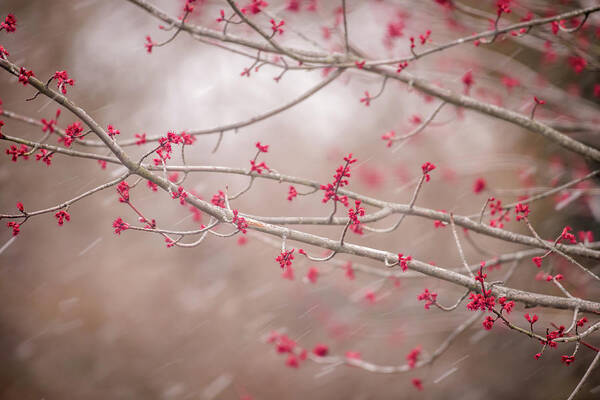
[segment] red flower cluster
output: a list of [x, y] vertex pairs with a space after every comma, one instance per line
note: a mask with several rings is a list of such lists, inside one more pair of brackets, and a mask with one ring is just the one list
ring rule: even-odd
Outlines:
[[11, 156], [11, 160], [14, 162], [17, 162], [18, 158], [21, 157], [25, 160], [29, 158], [27, 154], [29, 150], [28, 146], [22, 144], [18, 147], [15, 145], [11, 145], [10, 148], [5, 151], [7, 155]]
[[66, 136], [58, 139], [59, 142], [64, 142], [65, 147], [69, 147], [76, 139], [80, 139], [83, 135], [83, 125], [79, 122], [74, 122], [73, 124], [69, 125], [65, 131]]
[[535, 314], [534, 313], [531, 317], [528, 312], [524, 316], [524, 317], [532, 326], [538, 320], [538, 316]]
[[559, 242], [563, 240], [567, 240], [568, 241], [572, 244], [576, 244], [578, 242], [577, 241], [574, 234], [570, 233], [573, 229], [569, 226], [566, 226], [563, 230], [560, 237]]
[[217, 194], [213, 195], [212, 200], [211, 198], [211, 203], [216, 206], [223, 208], [225, 208], [225, 195], [223, 191], [219, 190]]
[[422, 171], [425, 177], [425, 181], [428, 182], [430, 181], [430, 177], [429, 172], [430, 172], [436, 168], [437, 167], [433, 164], [429, 162], [427, 162], [422, 165], [422, 167], [421, 165]]
[[263, 171], [266, 170], [270, 172], [271, 171], [269, 167], [267, 166], [265, 162], [261, 162], [257, 164], [255, 160], [250, 160], [251, 168], [251, 172], [252, 172], [256, 171], [258, 174], [262, 174]]
[[393, 143], [393, 141], [396, 135], [394, 130], [387, 132], [383, 135], [381, 137], [382, 140], [387, 140], [387, 147], [391, 147]]
[[269, 145], [261, 145], [260, 141], [259, 143], [258, 141], [255, 145], [259, 152], [264, 152], [264, 153], [268, 152]]
[[70, 78], [69, 77], [67, 71], [62, 70], [64, 71], [56, 71], [53, 78], [57, 81], [57, 87], [63, 94], [67, 94], [66, 84], [67, 85], [74, 86], [74, 80]]
[[20, 232], [20, 224], [15, 222], [11, 222], [13, 221], [9, 222], [8, 221], [7, 226], [8, 228], [12, 228], [13, 232], [12, 231], [13, 236], [17, 236]]
[[120, 131], [109, 124], [107, 128], [108, 132], [108, 134], [110, 137], [114, 137], [115, 135], [119, 135], [120, 133]]
[[185, 205], [185, 197], [186, 199], [188, 195], [187, 193], [184, 189], [183, 187], [179, 186], [177, 192], [173, 192], [172, 194], [172, 198], [175, 199], [179, 198], [180, 203], [181, 205]]
[[433, 292], [431, 292], [427, 289], [425, 289], [422, 293], [418, 295], [417, 299], [420, 301], [426, 301], [424, 308], [426, 309], [430, 309], [431, 305], [435, 305], [437, 297], [437, 293]]
[[239, 230], [244, 234], [248, 233], [247, 232], [248, 225], [246, 222], [245, 218], [238, 216], [238, 210], [233, 209], [235, 210], [231, 211], [233, 212], [233, 216], [232, 223], [236, 225]]
[[348, 207], [348, 200], [347, 196], [338, 196], [337, 193], [338, 189], [348, 185], [349, 183], [348, 179], [351, 175], [350, 174], [350, 165], [356, 162], [358, 160], [352, 158], [352, 154], [347, 155], [349, 156], [344, 157], [345, 164], [338, 167], [334, 176], [334, 181], [326, 185], [321, 185], [320, 189], [325, 191], [324, 197], [321, 202], [325, 203], [331, 199], [341, 202], [344, 206]]
[[121, 232], [125, 230], [129, 229], [129, 224], [125, 223], [120, 217], [114, 220], [112, 226], [114, 229], [115, 234], [121, 235], [120, 234]]
[[509, 13], [511, 12], [510, 5], [511, 0], [498, 0], [497, 3], [497, 14], [499, 18], [503, 13]]
[[529, 207], [526, 203], [525, 205], [518, 203], [515, 208], [516, 218], [517, 221], [520, 221], [528, 217], [528, 216], [530, 212]]
[[348, 211], [348, 215], [351, 222], [351, 226], [350, 227], [353, 231], [362, 233], [362, 229], [360, 229], [360, 222], [358, 218], [359, 216], [363, 216], [365, 215], [365, 211], [363, 207], [360, 207], [361, 201], [356, 199], [355, 203], [355, 207], [354, 209], [350, 208]]
[[486, 187], [486, 182], [483, 178], [479, 178], [474, 182], [473, 187], [473, 191], [476, 195], [477, 194], [483, 191]]
[[119, 202], [126, 203], [128, 203], [130, 198], [129, 193], [130, 186], [125, 181], [121, 181], [118, 185], [116, 190], [120, 197], [119, 198]]
[[36, 154], [36, 161], [40, 161], [41, 160], [49, 166], [51, 165], [51, 159], [53, 155], [53, 153], [49, 153], [46, 149], [42, 149], [41, 148], [40, 153]]
[[8, 14], [5, 18], [4, 22], [0, 23], [0, 31], [4, 29], [7, 33], [11, 33], [16, 31], [16, 21], [17, 23], [15, 16], [12, 14]]
[[323, 344], [317, 344], [314, 348], [312, 352], [317, 356], [320, 357], [326, 357], [329, 351], [328, 346], [327, 346]]
[[482, 324], [485, 329], [487, 330], [491, 330], [495, 321], [495, 319], [490, 316], [486, 316]]
[[240, 10], [244, 14], [250, 13], [253, 14], [257, 14], [261, 12], [264, 7], [268, 6], [268, 3], [262, 0], [251, 0], [251, 2]]
[[274, 35], [278, 33], [281, 35], [284, 31], [282, 28], [284, 26], [285, 22], [286, 21], [282, 20], [278, 23], [273, 19], [270, 20], [272, 30]]
[[467, 309], [474, 311], [480, 310], [483, 311], [492, 311], [495, 305], [495, 297], [491, 295], [491, 290], [487, 290], [484, 294], [472, 293], [468, 296], [471, 301], [467, 304]]
[[416, 365], [418, 361], [418, 358], [421, 352], [421, 348], [422, 347], [418, 346], [413, 349], [407, 354], [406, 358], [409, 368], [415, 368]]
[[145, 41], [144, 45], [147, 51], [147, 53], [151, 53], [153, 48], [157, 43], [153, 42], [151, 38], [152, 37], [148, 35], [145, 37], [146, 43]]
[[307, 278], [309, 282], [314, 283], [312, 284], [316, 283], [319, 275], [318, 269], [314, 267], [311, 267], [308, 271], [306, 277]]
[[56, 218], [59, 226], [62, 226], [66, 220], [67, 222], [70, 221], [70, 214], [67, 212], [63, 210], [59, 210], [55, 215]]
[[23, 85], [27, 85], [29, 83], [29, 79], [31, 76], [35, 76], [33, 72], [33, 71], [25, 69], [24, 67], [21, 67], [19, 72], [19, 76], [18, 79]]
[[508, 315], [511, 312], [514, 307], [515, 304], [514, 301], [507, 301], [506, 297], [501, 297], [498, 299], [498, 303], [502, 306], [502, 311], [506, 311]]
[[298, 196], [296, 195], [298, 194], [294, 186], [290, 186], [289, 189], [287, 200], [290, 201], [294, 200], [292, 199]]
[[288, 251], [282, 251], [278, 257], [276, 257], [276, 261], [279, 262], [280, 266], [282, 269], [286, 267], [288, 267], [292, 265], [292, 261], [294, 258], [293, 253], [295, 249], [292, 249]]
[[49, 121], [44, 118], [40, 119], [43, 126], [42, 129], [43, 132], [47, 132], [53, 133], [55, 129], [54, 125], [56, 125], [58, 119], [61, 113], [61, 109], [57, 109], [55, 119], [50, 119]]
[[402, 271], [405, 272], [408, 268], [408, 262], [412, 260], [412, 257], [410, 256], [403, 257], [403, 253], [398, 253], [398, 262], [401, 267]]

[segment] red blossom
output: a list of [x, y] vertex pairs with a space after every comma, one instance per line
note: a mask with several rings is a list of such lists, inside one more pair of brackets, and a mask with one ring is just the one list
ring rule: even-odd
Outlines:
[[491, 290], [487, 290], [484, 294], [472, 293], [468, 296], [471, 301], [466, 306], [468, 310], [475, 311], [479, 310], [484, 311], [492, 311], [495, 305], [495, 297], [491, 295]]
[[148, 54], [152, 53], [152, 51], [153, 47], [158, 43], [153, 42], [151, 38], [151, 36], [147, 35], [145, 38], [146, 43], [145, 41], [144, 45], [147, 51]]
[[277, 256], [275, 260], [279, 263], [281, 268], [283, 269], [283, 268], [291, 266], [294, 259], [293, 253], [295, 249], [293, 249], [286, 251], [282, 251], [279, 256]]
[[571, 56], [569, 57], [568, 58], [568, 62], [575, 72], [577, 74], [581, 73], [586, 67], [587, 65], [587, 60], [584, 58], [580, 56]]
[[20, 232], [20, 224], [12, 221], [10, 222], [8, 222], [7, 225], [8, 228], [12, 228], [12, 234], [13, 236], [17, 236]]
[[0, 23], [0, 31], [4, 30], [8, 33], [11, 33], [16, 31], [16, 23], [17, 23], [16, 19], [14, 15], [9, 13], [5, 18], [4, 22]]
[[502, 83], [509, 91], [516, 87], [520, 86], [520, 82], [518, 79], [511, 77], [507, 76], [503, 76], [502, 79]]
[[427, 162], [422, 165], [422, 167], [421, 165], [422, 171], [425, 177], [425, 181], [428, 182], [430, 181], [430, 177], [429, 172], [430, 172], [436, 168], [437, 167], [433, 164], [429, 162]]
[[53, 77], [53, 78], [57, 83], [57, 87], [63, 94], [67, 94], [67, 90], [66, 87], [67, 85], [74, 86], [74, 80], [70, 78], [69, 77], [67, 71], [63, 70], [64, 71], [56, 71]]
[[289, 354], [287, 359], [286, 361], [286, 365], [292, 368], [298, 368], [299, 366], [299, 362], [296, 356], [292, 354]]
[[582, 318], [577, 321], [577, 326], [579, 327], [583, 327], [588, 321], [589, 320], [585, 317]]
[[317, 344], [314, 348], [312, 352], [317, 356], [320, 357], [326, 357], [329, 351], [328, 346], [327, 346], [323, 344]]
[[136, 140], [136, 145], [141, 145], [146, 143], [146, 133], [138, 134], [137, 133], [135, 134]]
[[70, 222], [70, 214], [67, 212], [63, 210], [61, 210], [54, 214], [57, 219], [58, 225], [61, 226], [64, 224], [65, 220], [68, 222], [69, 220]]
[[259, 152], [264, 152], [264, 153], [268, 152], [269, 145], [261, 145], [261, 143], [257, 141], [255, 145]]
[[397, 66], [396, 72], [399, 73], [401, 72], [408, 67], [408, 62], [406, 61], [402, 62], [400, 62]]
[[590, 230], [586, 231], [578, 231], [578, 236], [580, 241], [584, 243], [594, 242], [594, 236], [592, 231]]
[[407, 354], [406, 358], [408, 365], [411, 369], [415, 368], [418, 361], [419, 356], [421, 353], [421, 348], [422, 347], [418, 346], [413, 349]]
[[115, 234], [121, 235], [120, 234], [121, 232], [125, 230], [129, 229], [129, 224], [125, 223], [120, 217], [114, 220], [112, 226], [114, 229]]
[[515, 208], [516, 218], [517, 221], [520, 221], [528, 217], [528, 216], [530, 212], [529, 207], [526, 203], [525, 205], [520, 203], [518, 203]]
[[51, 159], [53, 155], [53, 153], [51, 153], [47, 150], [46, 149], [42, 149], [41, 148], [40, 153], [36, 154], [36, 161], [40, 161], [41, 160], [48, 166], [50, 166], [52, 161]]
[[1, 45], [0, 46], [0, 58], [4, 58], [4, 59], [10, 55], [8, 51]]
[[21, 67], [19, 72], [19, 76], [18, 79], [23, 85], [27, 85], [29, 83], [29, 79], [31, 76], [35, 76], [33, 72], [33, 71], [25, 69], [24, 67]]
[[251, 3], [250, 3], [241, 9], [241, 12], [245, 14], [249, 13], [253, 14], [257, 14], [261, 12], [264, 7], [268, 6], [268, 3], [262, 0], [251, 0]]
[[262, 174], [263, 171], [266, 170], [270, 172], [271, 171], [269, 167], [267, 166], [265, 162], [261, 162], [257, 164], [255, 160], [250, 160], [251, 168], [250, 172], [257, 172], [258, 174]]
[[402, 271], [405, 272], [408, 268], [408, 262], [409, 262], [413, 259], [411, 258], [413, 257], [409, 256], [404, 257], [402, 253], [398, 253], [398, 263], [401, 267]]
[[536, 268], [540, 268], [542, 264], [542, 257], [537, 256], [532, 258], [533, 263], [538, 267]]
[[352, 158], [352, 154], [347, 155], [349, 156], [344, 157], [345, 164], [338, 167], [334, 176], [334, 181], [326, 185], [321, 185], [320, 189], [325, 191], [324, 198], [323, 196], [322, 202], [325, 203], [331, 199], [335, 202], [338, 201], [345, 205], [344, 206], [348, 207], [348, 200], [347, 196], [340, 196], [337, 194], [337, 190], [349, 184], [348, 178], [351, 176], [350, 171], [350, 165], [356, 162], [358, 160]]
[[352, 262], [348, 261], [348, 263], [343, 267], [345, 271], [345, 276], [350, 280], [354, 280], [355, 278], [354, 270], [353, 270], [352, 266]]
[[110, 137], [114, 137], [115, 135], [119, 135], [120, 133], [120, 131], [109, 124], [107, 128], [108, 132], [108, 134]]
[[270, 20], [272, 30], [274, 35], [277, 34], [283, 34], [284, 30], [281, 28], [284, 26], [285, 22], [286, 21], [282, 20], [278, 23], [273, 19]]
[[372, 98], [369, 93], [370, 92], [366, 91], [364, 93], [364, 97], [360, 99], [360, 102], [365, 104], [365, 106], [369, 106]]
[[486, 187], [486, 182], [483, 178], [479, 178], [474, 182], [473, 187], [473, 191], [476, 195], [477, 194], [483, 191]]
[[511, 12], [510, 5], [511, 0], [497, 0], [497, 14], [499, 18], [503, 13], [509, 13]]
[[307, 278], [309, 282], [314, 283], [312, 284], [316, 283], [319, 275], [318, 269], [314, 267], [311, 267], [308, 271], [306, 277]]
[[383, 140], [387, 140], [387, 147], [391, 147], [396, 134], [395, 134], [394, 130], [390, 131], [381, 136], [382, 141]]
[[418, 378], [413, 378], [411, 381], [413, 386], [420, 391], [422, 391], [424, 388], [422, 382], [422, 380]]
[[247, 232], [248, 225], [245, 219], [244, 218], [239, 216], [238, 214], [238, 210], [233, 209], [235, 210], [232, 210], [233, 214], [233, 216], [232, 223], [236, 225], [239, 230], [244, 234], [248, 233]]
[[69, 125], [65, 131], [66, 136], [58, 139], [59, 142], [64, 142], [65, 146], [69, 148], [74, 141], [83, 137], [83, 132], [84, 130], [81, 122], [75, 122]]
[[290, 201], [294, 200], [292, 199], [296, 197], [297, 197], [298, 194], [294, 186], [290, 186], [289, 189], [287, 200]]
[[[291, 265], [284, 268], [281, 276], [285, 279], [292, 280], [293, 282], [294, 278], [294, 270], [292, 266]], [[245, 236], [241, 236], [244, 237], [245, 239]]]
[[570, 233], [572, 230], [573, 229], [569, 226], [566, 226], [563, 230], [559, 241], [565, 240], [568, 241], [572, 244], [576, 244], [578, 242], [577, 241], [574, 234]]
[[29, 150], [28, 146], [22, 144], [18, 147], [15, 145], [11, 145], [10, 148], [5, 151], [7, 155], [11, 156], [11, 161], [16, 162], [17, 162], [18, 158], [20, 157], [24, 159], [24, 160], [28, 160], [29, 156], [26, 154], [30, 151]]
[[225, 208], [225, 194], [223, 191], [219, 190], [218, 193], [213, 196], [211, 200], [211, 203], [216, 206], [223, 208]]
[[189, 197], [188, 196], [187, 192], [185, 191], [183, 187], [179, 186], [177, 192], [173, 192], [172, 194], [172, 198], [175, 199], [179, 199], [181, 205], [185, 205], [185, 198]]
[[491, 330], [493, 327], [495, 321], [491, 316], [487, 316], [483, 322], [482, 324], [485, 329], [487, 330]]
[[422, 293], [417, 296], [418, 301], [425, 301], [425, 305], [424, 308], [426, 309], [430, 309], [431, 305], [435, 305], [437, 297], [437, 293], [433, 292], [430, 292], [426, 287]]
[[150, 181], [147, 181], [147, 185], [152, 191], [156, 192], [158, 189], [158, 185]]
[[462, 78], [462, 82], [464, 85], [464, 93], [468, 95], [472, 86], [474, 83], [472, 72], [472, 71], [469, 70], [464, 74]]
[[506, 297], [500, 297], [498, 300], [499, 304], [502, 306], [502, 310], [507, 312], [508, 315], [512, 310], [513, 309], [515, 304], [514, 301], [507, 301]]
[[538, 316], [535, 314], [534, 313], [531, 317], [528, 312], [524, 316], [525, 319], [532, 325], [538, 320]]
[[561, 363], [563, 363], [567, 366], [568, 366], [575, 361], [575, 356], [571, 356], [563, 355], [561, 357]]

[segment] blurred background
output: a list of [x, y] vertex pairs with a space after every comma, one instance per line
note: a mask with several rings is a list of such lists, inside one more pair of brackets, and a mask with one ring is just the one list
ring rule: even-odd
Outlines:
[[[115, 236], [110, 224], [117, 217], [135, 225], [134, 215], [111, 188], [70, 206], [71, 221], [59, 227], [52, 213], [29, 219], [15, 239], [7, 227], [0, 231], [0, 393], [2, 399], [111, 398], [205, 399], [404, 398], [566, 398], [582, 376], [595, 354], [583, 347], [569, 368], [560, 363], [560, 355], [572, 353], [572, 345], [547, 351], [539, 362], [534, 357], [541, 345], [497, 324], [488, 332], [476, 321], [435, 364], [403, 374], [376, 374], [341, 365], [333, 368], [306, 361], [291, 369], [265, 338], [273, 331], [284, 332], [308, 350], [323, 342], [335, 356], [357, 350], [363, 359], [382, 365], [401, 365], [416, 345], [429, 355], [471, 313], [462, 306], [450, 313], [427, 309], [415, 298], [426, 288], [438, 292], [442, 304], [453, 304], [463, 289], [415, 274], [395, 280], [357, 272], [350, 280], [342, 267], [349, 262], [385, 269], [383, 265], [340, 254], [335, 263], [315, 264], [297, 257], [292, 278], [284, 276], [276, 261], [281, 241], [249, 232], [247, 242], [211, 237], [193, 249], [167, 248], [162, 237], [130, 230]], [[276, 171], [328, 183], [348, 152], [357, 157], [348, 189], [385, 200], [408, 203], [425, 160], [437, 166], [416, 205], [468, 215], [478, 213], [489, 195], [507, 203], [590, 172], [590, 165], [541, 137], [504, 122], [446, 105], [430, 126], [410, 140], [388, 148], [381, 136], [392, 130], [399, 136], [417, 127], [440, 103], [400, 83], [388, 82], [382, 95], [367, 107], [359, 101], [367, 90], [372, 96], [381, 89], [382, 78], [350, 70], [314, 96], [269, 120], [226, 134], [215, 153], [218, 135], [201, 136], [185, 153], [188, 164], [248, 168], [258, 141], [271, 147], [260, 159]], [[278, 83], [273, 80], [281, 71], [266, 65], [246, 78], [239, 74], [254, 61], [197, 41], [183, 32], [170, 45], [145, 52], [145, 35], [160, 43], [172, 35], [157, 28], [162, 22], [125, 0], [2, 0], [0, 18], [12, 12], [18, 20], [17, 33], [0, 32], [0, 43], [9, 50], [11, 61], [33, 70], [42, 81], [62, 69], [76, 80], [68, 95], [103, 126], [112, 124], [122, 132], [119, 139], [218, 126], [244, 120], [288, 102], [323, 80], [323, 71], [288, 71]], [[472, 96], [529, 115], [535, 95], [548, 102], [536, 111], [536, 118], [554, 124], [585, 123], [589, 128], [568, 132], [579, 140], [598, 145], [598, 100], [598, 15], [592, 15], [580, 33], [554, 36], [546, 26], [515, 42], [509, 35], [486, 47], [469, 44], [429, 56], [410, 65], [408, 71], [461, 93], [463, 74], [472, 71]], [[466, 1], [451, 9], [439, 1], [348, 1], [348, 19], [351, 42], [374, 59], [408, 55], [409, 37], [432, 31], [430, 46], [488, 29], [495, 12], [495, 1]], [[32, 158], [14, 163], [4, 153], [0, 158], [0, 212], [13, 214], [18, 200], [30, 211], [50, 207], [116, 177], [123, 170], [109, 164], [104, 171], [95, 161], [55, 155], [50, 168]], [[408, 217], [399, 230], [386, 234], [349, 234], [348, 241], [404, 254], [445, 267], [459, 268], [460, 260], [449, 228], [435, 228], [432, 221]], [[286, 21], [282, 42], [304, 48], [340, 49], [340, 25], [335, 23], [339, 1], [317, 1], [315, 11], [309, 11], [312, 1], [273, 1], [265, 10]], [[533, 205], [532, 220], [542, 237], [556, 237], [565, 225], [599, 235], [600, 202], [596, 183], [590, 181]], [[257, 180], [250, 191], [231, 205], [242, 212], [262, 216], [326, 216], [332, 210], [319, 193], [287, 201], [289, 184]], [[140, 185], [130, 192], [133, 203], [165, 229], [197, 229], [192, 212], [167, 195]], [[0, 78], [2, 108], [38, 119], [54, 117], [57, 105], [43, 96], [26, 103], [35, 92], [4, 71]], [[227, 185], [233, 193], [246, 186], [247, 177], [196, 172], [183, 185], [208, 200]], [[546, 272], [565, 274], [564, 286], [574, 295], [598, 301], [600, 292], [573, 266], [551, 257]], [[513, 12], [500, 22], [517, 21], [531, 11], [537, 16], [570, 10], [593, 2], [513, 1]], [[479, 251], [461, 236], [468, 261], [475, 263], [522, 247], [472, 234]], [[552, 284], [535, 278], [540, 270], [524, 259], [508, 285], [540, 293], [562, 295]], [[221, 30], [215, 20], [226, 2], [206, 1], [198, 3], [190, 22]], [[520, 324], [524, 311], [539, 314], [538, 327], [570, 323], [572, 314], [537, 308], [525, 311], [520, 303], [512, 315]], [[39, 128], [3, 117], [5, 134], [36, 140], [44, 135]], [[600, 376], [594, 372], [578, 398], [599, 398]], [[301, 230], [337, 238], [342, 227], [300, 226]], [[184, 1], [151, 0], [171, 15], [180, 15]], [[570, 59], [575, 53], [586, 59], [587, 69], [578, 73]], [[65, 109], [58, 122], [63, 128], [76, 120]], [[490, 272], [489, 280], [501, 279], [508, 266]], [[246, 28], [230, 25], [230, 32], [252, 37]], [[312, 266], [320, 272], [314, 284], [305, 277]], [[410, 382], [414, 377], [423, 380], [424, 390], [419, 393]], [[474, 182], [483, 177], [486, 188], [475, 194]], [[511, 221], [505, 227], [525, 233], [523, 226]], [[372, 226], [387, 227], [397, 220], [393, 217]], [[252, 17], [268, 28], [268, 15]], [[141, 148], [127, 148], [135, 157], [143, 153]]]

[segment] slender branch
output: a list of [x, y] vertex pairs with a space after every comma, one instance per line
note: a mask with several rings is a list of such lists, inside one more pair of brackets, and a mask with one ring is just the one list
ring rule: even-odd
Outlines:
[[590, 365], [581, 379], [573, 391], [570, 395], [567, 400], [573, 400], [580, 390], [583, 385], [586, 381], [590, 375], [591, 373], [597, 365], [600, 359], [600, 352], [596, 352], [596, 354]]

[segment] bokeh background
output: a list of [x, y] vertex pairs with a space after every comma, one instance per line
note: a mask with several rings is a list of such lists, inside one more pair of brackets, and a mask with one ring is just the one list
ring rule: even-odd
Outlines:
[[[167, 248], [162, 237], [131, 231], [116, 236], [110, 226], [117, 216], [133, 224], [136, 218], [111, 189], [70, 206], [71, 220], [60, 228], [51, 214], [29, 219], [15, 239], [8, 228], [0, 231], [0, 397], [4, 399], [138, 399], [332, 398], [337, 399], [408, 398], [565, 398], [583, 374], [594, 354], [582, 347], [571, 367], [560, 364], [560, 354], [570, 354], [572, 347], [547, 352], [542, 360], [533, 360], [540, 345], [498, 325], [488, 333], [477, 321], [434, 365], [405, 374], [381, 375], [343, 366], [328, 368], [306, 361], [293, 370], [265, 339], [272, 330], [286, 333], [309, 351], [317, 343], [327, 344], [334, 355], [358, 350], [364, 359], [383, 365], [402, 365], [408, 352], [418, 345], [429, 355], [455, 327], [471, 315], [463, 306], [451, 313], [425, 309], [415, 298], [425, 287], [439, 292], [443, 303], [451, 304], [463, 289], [411, 273], [397, 281], [356, 272], [355, 280], [348, 279], [340, 266], [349, 261], [384, 269], [384, 265], [340, 255], [337, 263], [317, 265], [297, 258], [292, 281], [284, 278], [275, 260], [281, 242], [250, 233], [242, 246], [236, 238], [210, 238], [194, 249]], [[359, 101], [365, 90], [377, 94], [382, 79], [352, 70], [311, 98], [267, 121], [225, 134], [218, 150], [213, 154], [218, 135], [201, 136], [187, 151], [187, 163], [248, 168], [257, 140], [271, 147], [261, 159], [279, 172], [328, 183], [346, 153], [357, 156], [349, 189], [379, 198], [408, 203], [423, 161], [438, 165], [416, 204], [466, 215], [478, 213], [488, 195], [508, 201], [585, 174], [591, 166], [542, 138], [504, 122], [448, 105], [422, 134], [396, 148], [387, 148], [380, 136], [393, 129], [399, 136], [415, 127], [413, 116], [427, 117], [439, 102], [403, 85], [388, 81], [384, 93], [367, 108]], [[248, 78], [239, 75], [253, 61], [197, 41], [182, 32], [171, 44], [147, 54], [143, 46], [145, 34], [160, 42], [171, 34], [158, 29], [159, 20], [124, 0], [2, 0], [0, 17], [12, 11], [18, 19], [18, 31], [9, 35], [0, 31], [0, 43], [10, 51], [10, 59], [33, 70], [41, 80], [64, 68], [77, 82], [68, 95], [103, 125], [116, 125], [124, 138], [215, 126], [243, 120], [288, 102], [324, 78], [322, 71], [288, 71], [278, 84], [273, 79], [280, 71], [266, 65]], [[598, 98], [593, 96], [598, 56], [597, 15], [577, 38], [562, 33], [555, 41], [556, 60], [550, 63], [544, 43], [552, 35], [546, 28], [517, 42], [507, 37], [488, 47], [463, 46], [419, 60], [408, 71], [462, 92], [461, 77], [470, 69], [474, 76], [473, 96], [528, 114], [535, 94], [548, 102], [535, 116], [551, 123], [598, 123]], [[348, 1], [350, 36], [355, 45], [376, 59], [408, 54], [408, 37], [432, 29], [432, 43], [440, 43], [490, 27], [485, 15], [494, 14], [494, 1], [464, 2], [468, 12], [448, 11], [434, 1]], [[17, 200], [31, 211], [57, 204], [116, 177], [123, 170], [109, 165], [105, 171], [94, 161], [54, 156], [51, 168], [32, 159], [14, 164], [3, 154], [0, 158], [0, 211], [13, 214]], [[406, 254], [453, 269], [461, 264], [449, 228], [435, 229], [432, 221], [408, 217], [399, 230], [389, 234], [350, 235], [349, 241]], [[555, 237], [566, 224], [600, 235], [597, 220], [600, 210], [597, 185], [593, 181], [537, 204], [531, 216], [540, 234]], [[340, 2], [318, 1], [317, 12], [287, 10], [287, 2], [273, 1], [266, 10], [286, 20], [284, 42], [309, 48], [314, 46], [293, 32], [298, 30], [330, 51], [341, 46], [334, 13]], [[252, 215], [324, 216], [331, 210], [318, 193], [287, 202], [288, 184], [258, 180], [250, 191], [233, 206]], [[153, 193], [142, 184], [130, 193], [136, 205], [166, 229], [192, 229], [198, 226], [189, 210], [165, 193]], [[58, 106], [43, 96], [26, 103], [33, 91], [5, 72], [0, 77], [2, 108], [40, 119], [53, 117]], [[227, 185], [233, 193], [245, 186], [247, 177], [200, 173], [189, 175], [184, 186], [207, 199]], [[550, 267], [566, 276], [565, 286], [575, 295], [598, 300], [599, 291], [574, 267], [552, 257]], [[524, 290], [561, 295], [553, 285], [534, 279], [538, 271], [527, 259], [518, 268], [511, 285]], [[521, 1], [506, 20], [516, 21], [530, 9], [540, 16], [592, 2]], [[203, 1], [190, 21], [220, 30], [215, 20], [225, 2]], [[38, 128], [5, 118], [4, 133], [36, 140], [43, 135]], [[474, 235], [476, 244], [490, 255], [516, 250], [521, 247]], [[589, 70], [577, 74], [566, 60], [575, 45], [584, 49], [590, 60]], [[533, 308], [541, 319], [539, 325], [570, 323], [571, 314]], [[600, 376], [595, 372], [579, 395], [580, 399], [600, 397]], [[172, 15], [180, 13], [183, 1], [152, 0]], [[340, 227], [303, 227], [306, 231], [338, 238]], [[468, 260], [473, 263], [489, 258], [463, 240]], [[404, 36], [386, 40], [387, 25], [403, 23]], [[589, 144], [597, 140], [598, 130], [570, 133]], [[472, 184], [480, 177], [488, 182], [485, 191], [475, 195]], [[315, 284], [304, 277], [313, 265], [321, 272]], [[58, 124], [63, 127], [76, 120], [64, 110]], [[418, 392], [409, 381], [421, 378], [426, 390]], [[507, 270], [504, 266], [489, 276], [496, 280]], [[250, 36], [248, 29], [231, 27], [236, 34]], [[322, 27], [331, 28], [332, 38], [324, 40]], [[514, 313], [517, 322], [525, 311], [519, 304]], [[523, 232], [523, 227], [511, 221], [506, 227]], [[364, 299], [367, 292], [375, 292], [375, 302]], [[518, 80], [516, 85], [506, 85], [506, 77]], [[134, 156], [141, 154], [140, 148], [128, 148]], [[395, 218], [374, 225], [388, 227]]]

